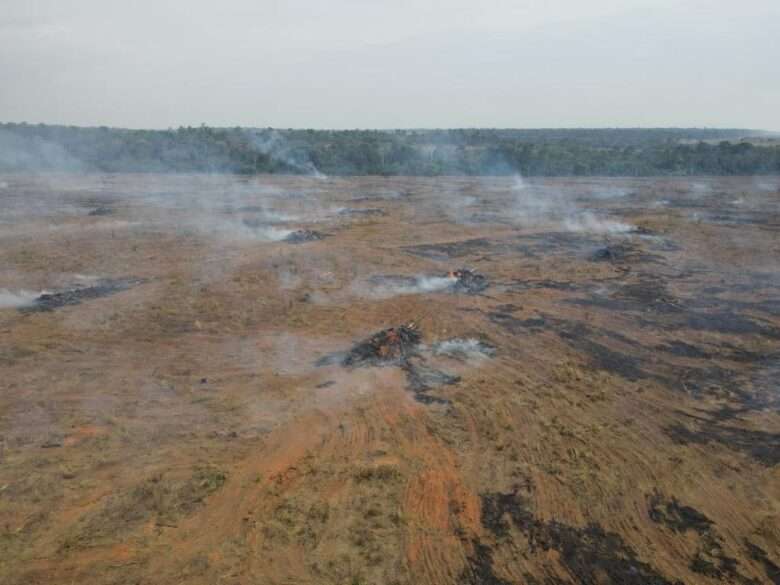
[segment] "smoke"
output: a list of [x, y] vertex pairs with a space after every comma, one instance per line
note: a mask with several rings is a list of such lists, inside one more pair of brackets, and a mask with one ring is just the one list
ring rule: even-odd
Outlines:
[[[69, 154], [62, 145], [49, 141], [37, 136], [25, 136], [0, 129], [0, 170], [26, 171], [39, 170], [54, 170], [78, 172], [84, 169], [81, 161]], [[8, 186], [5, 182], [4, 188]]]
[[584, 211], [578, 215], [571, 217], [566, 217], [563, 222], [563, 225], [567, 231], [578, 232], [584, 232], [602, 234], [624, 234], [635, 230], [635, 227], [626, 223], [599, 217], [589, 211]]
[[776, 193], [780, 194], [780, 179], [773, 180], [768, 177], [761, 177], [759, 178], [755, 178], [753, 182], [755, 188], [759, 191], [770, 193]]
[[254, 131], [247, 131], [246, 135], [254, 148], [262, 154], [296, 172], [326, 180], [327, 176], [319, 171], [306, 149], [293, 147], [279, 131], [272, 129], [260, 132]]
[[601, 234], [615, 234], [628, 233], [635, 229], [633, 225], [599, 216], [589, 210], [581, 207], [573, 197], [565, 195], [561, 190], [542, 185], [528, 184], [520, 176], [516, 176], [511, 191], [511, 201], [506, 213], [517, 223], [524, 227], [551, 226], [568, 231]]
[[40, 296], [45, 293], [45, 291], [35, 292], [23, 290], [13, 292], [7, 289], [0, 289], [0, 309], [19, 308], [30, 306]]
[[457, 278], [453, 276], [421, 276], [410, 277], [394, 277], [378, 276], [369, 280], [369, 284], [359, 283], [353, 286], [353, 292], [361, 296], [377, 299], [384, 299], [402, 295], [422, 294], [446, 291], [457, 282]]
[[437, 356], [443, 356], [448, 357], [462, 361], [471, 360], [480, 360], [495, 357], [496, 351], [494, 347], [474, 338], [468, 338], [464, 339], [456, 338], [454, 339], [446, 340], [436, 344], [432, 348], [433, 354]]

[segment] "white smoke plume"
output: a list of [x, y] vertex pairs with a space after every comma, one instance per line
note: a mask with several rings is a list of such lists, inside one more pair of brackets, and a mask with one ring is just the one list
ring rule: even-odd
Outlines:
[[511, 202], [507, 213], [518, 224], [525, 227], [533, 227], [547, 224], [568, 231], [602, 234], [612, 234], [627, 233], [635, 229], [633, 225], [598, 216], [588, 209], [582, 208], [572, 197], [568, 197], [559, 190], [541, 185], [528, 184], [518, 175], [511, 190]]
[[0, 289], [0, 309], [20, 308], [32, 305], [36, 298], [37, 298], [46, 292], [45, 291], [35, 292], [31, 291], [21, 290], [14, 292], [7, 289]]
[[276, 130], [269, 130], [260, 132], [247, 131], [247, 136], [254, 147], [259, 152], [278, 162], [282, 163], [294, 170], [321, 179], [327, 179], [326, 175], [320, 172], [309, 156], [305, 151], [294, 149], [280, 132]]
[[377, 278], [371, 283], [360, 282], [353, 286], [353, 292], [361, 296], [378, 299], [383, 299], [401, 295], [423, 294], [446, 291], [457, 282], [457, 278], [453, 276], [421, 276], [405, 278]]

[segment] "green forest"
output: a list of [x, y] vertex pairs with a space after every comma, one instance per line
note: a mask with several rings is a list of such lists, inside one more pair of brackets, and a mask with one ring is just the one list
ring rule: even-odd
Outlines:
[[518, 173], [527, 176], [658, 176], [780, 174], [780, 143], [777, 136], [765, 132], [733, 129], [573, 129], [347, 130], [295, 130], [248, 128], [183, 127], [169, 130], [137, 130], [8, 123], [0, 125], [0, 172], [46, 171], [117, 172], [199, 172], [253, 174], [265, 173], [347, 175], [506, 175]]

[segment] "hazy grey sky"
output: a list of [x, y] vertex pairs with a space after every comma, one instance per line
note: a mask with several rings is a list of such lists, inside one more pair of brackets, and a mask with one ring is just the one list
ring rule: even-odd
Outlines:
[[0, 8], [0, 120], [156, 128], [198, 124], [320, 128], [655, 126], [705, 126], [780, 129], [780, 0], [446, 0], [219, 0], [2, 0]]

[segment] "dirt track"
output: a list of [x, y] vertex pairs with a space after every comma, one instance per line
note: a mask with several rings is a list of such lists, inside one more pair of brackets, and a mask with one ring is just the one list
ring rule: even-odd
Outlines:
[[[509, 179], [243, 179], [151, 176], [4, 177], [0, 200], [0, 288], [28, 302], [0, 309], [0, 583], [21, 583], [538, 584], [780, 583], [780, 194], [779, 179], [545, 180], [518, 187]], [[316, 363], [385, 328], [415, 321], [424, 335], [418, 363], [459, 380], [413, 392], [408, 372], [394, 365], [348, 368], [336, 362]], [[476, 295], [447, 290], [446, 273], [466, 266], [487, 277], [491, 286]], [[475, 339], [496, 349], [492, 354], [438, 352], [441, 341]], [[75, 291], [62, 306], [35, 309], [35, 294]], [[315, 230], [323, 239], [298, 243], [284, 240], [289, 230]], [[124, 288], [103, 294], [102, 284], [120, 281]]]

